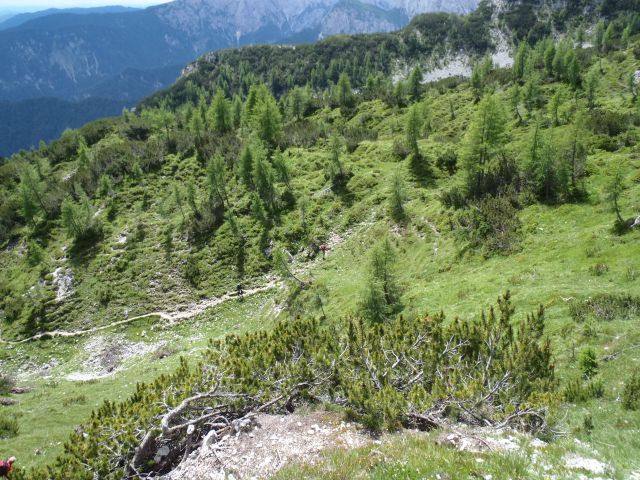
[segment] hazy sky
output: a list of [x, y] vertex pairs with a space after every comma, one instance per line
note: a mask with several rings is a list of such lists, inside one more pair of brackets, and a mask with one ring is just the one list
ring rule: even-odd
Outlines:
[[166, 3], [169, 0], [0, 0], [0, 10], [31, 11], [53, 8], [84, 7], [89, 7], [111, 5], [119, 5], [141, 7], [162, 3]]

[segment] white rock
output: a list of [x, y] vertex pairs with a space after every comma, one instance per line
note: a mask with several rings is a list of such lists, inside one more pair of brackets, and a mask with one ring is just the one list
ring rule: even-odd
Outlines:
[[566, 468], [573, 469], [579, 469], [588, 471], [595, 474], [602, 474], [606, 472], [607, 466], [606, 464], [596, 459], [583, 457], [579, 455], [575, 454], [569, 454], [564, 457], [565, 463]]
[[170, 450], [168, 446], [161, 446], [157, 451], [157, 456], [163, 457], [167, 456], [170, 452]]

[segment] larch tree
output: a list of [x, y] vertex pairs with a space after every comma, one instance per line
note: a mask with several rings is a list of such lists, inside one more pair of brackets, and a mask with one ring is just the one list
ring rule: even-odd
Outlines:
[[355, 101], [349, 76], [346, 72], [341, 73], [336, 86], [336, 93], [338, 105], [343, 109], [349, 109], [354, 107]]
[[422, 81], [423, 75], [421, 70], [419, 66], [416, 66], [412, 71], [409, 80], [408, 91], [411, 101], [415, 102], [419, 100], [422, 93]]
[[219, 133], [225, 133], [231, 130], [232, 124], [229, 104], [223, 93], [222, 89], [218, 88], [215, 94], [208, 113], [208, 120], [213, 130]]
[[420, 136], [420, 131], [422, 127], [422, 118], [420, 114], [418, 106], [416, 105], [409, 108], [407, 116], [405, 129], [406, 145], [409, 150], [414, 157], [420, 157], [420, 153], [418, 144], [418, 140]]
[[282, 116], [275, 100], [270, 94], [261, 102], [257, 109], [257, 132], [258, 136], [266, 146], [273, 148], [278, 144], [282, 131]]
[[207, 176], [212, 195], [217, 198], [218, 201], [224, 205], [228, 205], [228, 197], [226, 185], [226, 164], [222, 156], [218, 154], [211, 159], [207, 166]]
[[489, 192], [488, 180], [492, 172], [501, 170], [495, 165], [501, 161], [503, 148], [506, 142], [506, 117], [502, 106], [495, 95], [488, 95], [480, 103], [473, 120], [470, 125], [464, 141], [462, 157], [462, 165], [465, 171], [465, 187], [467, 195], [472, 198], [478, 198]]

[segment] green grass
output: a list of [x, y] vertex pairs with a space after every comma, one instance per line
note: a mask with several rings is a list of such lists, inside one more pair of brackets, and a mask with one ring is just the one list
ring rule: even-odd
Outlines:
[[589, 457], [587, 449], [565, 442], [533, 448], [524, 443], [519, 450], [506, 451], [462, 452], [436, 441], [440, 431], [429, 435], [413, 433], [389, 436], [372, 445], [348, 451], [340, 450], [325, 452], [310, 465], [291, 465], [282, 469], [274, 478], [278, 480], [291, 480], [303, 478], [312, 480], [368, 479], [375, 480], [398, 479], [407, 480], [440, 479], [460, 480], [474, 478], [488, 478], [499, 480], [566, 478], [593, 478], [597, 476], [585, 470], [567, 469], [563, 458], [567, 452], [576, 451]]

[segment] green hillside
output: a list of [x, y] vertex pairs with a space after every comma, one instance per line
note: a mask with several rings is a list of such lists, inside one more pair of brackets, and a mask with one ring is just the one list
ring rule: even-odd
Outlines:
[[[17, 455], [21, 468], [13, 478], [136, 478], [169, 471], [212, 427], [224, 435], [231, 423], [255, 411], [281, 413], [312, 408], [336, 411], [373, 431], [425, 430], [426, 436], [396, 435], [379, 447], [326, 453], [314, 466], [288, 466], [276, 478], [581, 478], [628, 478], [639, 471], [640, 385], [640, 227], [633, 226], [640, 214], [640, 104], [636, 71], [640, 57], [640, 18], [617, 9], [587, 33], [576, 23], [567, 23], [565, 36], [555, 42], [537, 27], [515, 49], [514, 68], [500, 69], [478, 53], [470, 80], [455, 78], [424, 84], [418, 66], [429, 54], [411, 54], [407, 33], [340, 38], [283, 52], [280, 47], [251, 47], [202, 59], [195, 73], [121, 117], [91, 123], [33, 151], [17, 154], [0, 165], [1, 371], [0, 456]], [[457, 423], [520, 429], [524, 444], [515, 454], [457, 452], [435, 442], [440, 432]], [[589, 456], [607, 466], [601, 473], [567, 467], [566, 454]], [[269, 62], [252, 70], [252, 56], [269, 51], [274, 73], [267, 79]], [[536, 461], [528, 443], [534, 435], [548, 443]], [[360, 52], [383, 52], [376, 61], [359, 64]], [[159, 461], [153, 455], [161, 445], [172, 452]], [[329, 75], [314, 85], [314, 73], [326, 68]], [[418, 18], [413, 25], [430, 24], [437, 15]], [[450, 20], [467, 28], [474, 17]], [[290, 82], [278, 81], [290, 64]], [[30, 391], [9, 394], [14, 384]]]

